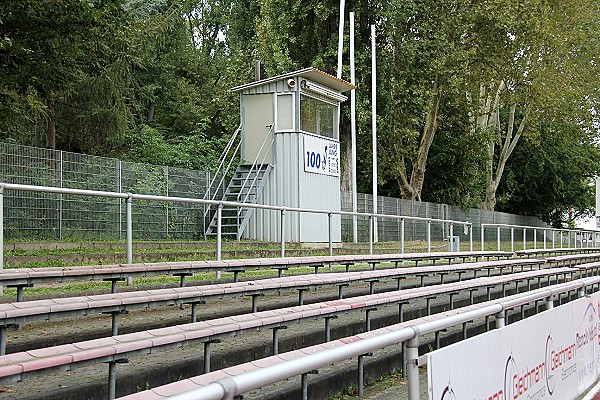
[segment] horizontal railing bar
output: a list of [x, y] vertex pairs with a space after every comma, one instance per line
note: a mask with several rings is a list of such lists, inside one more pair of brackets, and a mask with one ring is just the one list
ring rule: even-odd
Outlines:
[[361, 340], [292, 360], [216, 381], [204, 387], [171, 397], [172, 400], [222, 400], [264, 386], [308, 372], [312, 370], [317, 370], [328, 365], [365, 354], [388, 346], [398, 344], [418, 337], [424, 334], [430, 333], [476, 319], [500, 313], [508, 309], [542, 299], [600, 282], [600, 277], [592, 277], [557, 285], [552, 288], [545, 288], [522, 294], [514, 295], [505, 300], [499, 299], [493, 304], [434, 321], [426, 322], [392, 332]]
[[318, 214], [327, 214], [370, 217], [385, 218], [403, 220], [422, 221], [426, 221], [442, 223], [449, 223], [460, 225], [472, 226], [471, 222], [421, 217], [403, 216], [387, 214], [378, 214], [333, 210], [289, 207], [225, 201], [179, 197], [152, 195], [146, 195], [130, 193], [107, 192], [82, 189], [74, 189], [18, 184], [0, 183], [0, 187], [9, 190], [27, 191], [49, 193], [78, 195], [102, 197], [117, 198], [137, 200], [190, 203], [197, 204], [217, 205], [221, 204], [226, 207], [242, 207], [271, 210], [280, 211], [300, 212]]

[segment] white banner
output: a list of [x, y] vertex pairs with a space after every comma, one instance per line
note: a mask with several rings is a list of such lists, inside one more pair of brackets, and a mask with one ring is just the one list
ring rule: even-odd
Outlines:
[[304, 134], [304, 171], [334, 176], [339, 176], [339, 154], [340, 150], [338, 142], [324, 138], [317, 137]]
[[455, 344], [428, 354], [429, 400], [529, 400], [552, 399], [561, 400], [574, 399], [595, 382], [600, 370], [600, 344], [599, 327], [600, 295], [595, 294], [590, 297], [577, 300], [526, 319]]

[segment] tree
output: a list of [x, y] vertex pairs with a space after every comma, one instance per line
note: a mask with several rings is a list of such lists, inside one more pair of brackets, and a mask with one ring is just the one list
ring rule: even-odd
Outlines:
[[486, 165], [486, 182], [485, 197], [481, 205], [483, 209], [493, 210], [497, 202], [497, 193], [501, 183], [507, 162], [524, 135], [532, 134], [537, 120], [548, 115], [565, 115], [575, 124], [589, 119], [590, 95], [597, 89], [593, 79], [598, 76], [597, 54], [598, 50], [597, 30], [599, 26], [597, 2], [577, 1], [557, 4], [546, 1], [531, 0], [526, 2], [518, 1], [492, 1], [481, 3], [474, 9], [474, 25], [473, 36], [467, 38], [474, 50], [468, 71], [471, 88], [467, 90], [468, 101], [471, 105], [471, 132], [488, 134], [488, 157]]
[[498, 208], [502, 211], [535, 216], [557, 226], [583, 216], [590, 216], [590, 210], [595, 206], [595, 194], [594, 177], [600, 173], [600, 150], [597, 143], [591, 139], [588, 131], [589, 127], [573, 124], [568, 121], [556, 121], [548, 120], [539, 124], [539, 139], [525, 139], [516, 149], [506, 168], [506, 177], [500, 187], [502, 194], [498, 200]]
[[119, 48], [124, 45], [122, 32], [127, 29], [123, 11], [118, 3], [98, 0], [82, 2], [78, 0], [6, 0], [0, 6], [0, 35], [2, 42], [0, 49], [0, 94], [4, 102], [8, 98], [27, 97], [35, 101], [29, 101], [44, 118], [46, 147], [56, 148], [56, 126], [57, 104], [73, 92], [75, 84], [83, 76], [96, 75], [102, 70], [106, 60], [112, 58]]

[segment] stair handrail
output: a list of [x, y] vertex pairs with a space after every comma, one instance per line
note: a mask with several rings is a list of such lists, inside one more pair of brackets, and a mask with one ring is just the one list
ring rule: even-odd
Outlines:
[[230, 158], [226, 168], [222, 173], [223, 174], [219, 183], [213, 192], [212, 188], [215, 180], [219, 175], [223, 166], [232, 147], [241, 131], [242, 125], [241, 123], [231, 137], [219, 159], [219, 165], [217, 171], [215, 172], [206, 192], [205, 191], [204, 199], [206, 200], [212, 191], [212, 196], [209, 200], [214, 200], [219, 189], [223, 183], [226, 175], [230, 168], [231, 164], [241, 145], [241, 140], [237, 145], [235, 150], [232, 154]]
[[[240, 189], [240, 191], [237, 197], [238, 203], [250, 176], [255, 168], [257, 168], [257, 163], [259, 158], [263, 152], [264, 147], [267, 142], [267, 139], [271, 138], [271, 142], [270, 145], [264, 154], [261, 161], [261, 165], [263, 165], [269, 152], [272, 147], [274, 142], [274, 138], [272, 134], [274, 125], [270, 125], [269, 134], [265, 136], [257, 154], [251, 167]], [[256, 171], [256, 174], [246, 194], [242, 203], [245, 203], [251, 190], [256, 182], [258, 175], [259, 171]]]

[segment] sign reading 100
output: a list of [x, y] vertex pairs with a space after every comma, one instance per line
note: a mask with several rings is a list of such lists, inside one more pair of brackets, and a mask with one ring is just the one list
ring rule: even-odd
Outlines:
[[325, 170], [327, 161], [326, 160], [326, 156], [322, 157], [320, 153], [316, 153], [313, 151], [307, 151], [306, 154], [307, 167], [321, 169], [321, 168]]
[[338, 150], [339, 146], [337, 142], [323, 138], [308, 135], [304, 135], [304, 171], [309, 172], [335, 176], [339, 176], [339, 154]]

